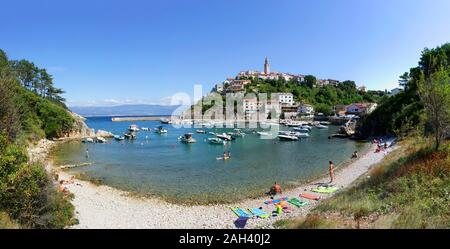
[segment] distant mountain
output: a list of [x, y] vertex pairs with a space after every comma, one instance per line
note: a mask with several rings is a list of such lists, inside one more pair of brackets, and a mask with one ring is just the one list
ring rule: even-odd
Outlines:
[[[139, 105], [131, 105], [109, 106], [93, 106], [83, 107], [79, 106], [69, 107], [70, 110], [80, 115], [85, 117], [106, 116], [136, 116], [159, 115], [172, 115], [176, 109], [180, 107], [180, 105], [146, 105], [143, 104]], [[176, 116], [180, 113], [175, 113]], [[185, 109], [189, 107], [183, 108]]]

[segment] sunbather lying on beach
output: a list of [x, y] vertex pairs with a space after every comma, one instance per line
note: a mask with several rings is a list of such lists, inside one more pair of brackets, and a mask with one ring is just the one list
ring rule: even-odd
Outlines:
[[66, 181], [62, 180], [60, 181], [59, 182], [58, 191], [63, 193], [65, 195], [63, 196], [67, 196], [71, 193], [70, 192], [67, 188], [67, 187], [64, 186], [64, 182]]

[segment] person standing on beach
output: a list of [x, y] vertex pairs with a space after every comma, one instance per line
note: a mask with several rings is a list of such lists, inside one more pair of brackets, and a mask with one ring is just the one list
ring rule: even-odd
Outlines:
[[331, 184], [334, 180], [334, 165], [332, 161], [329, 161], [329, 170], [330, 178], [330, 182]]

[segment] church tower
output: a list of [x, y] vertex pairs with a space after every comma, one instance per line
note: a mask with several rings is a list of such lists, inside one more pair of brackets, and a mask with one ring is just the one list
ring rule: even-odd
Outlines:
[[264, 74], [266, 75], [270, 74], [270, 65], [268, 61], [267, 57], [265, 58], [264, 69]]

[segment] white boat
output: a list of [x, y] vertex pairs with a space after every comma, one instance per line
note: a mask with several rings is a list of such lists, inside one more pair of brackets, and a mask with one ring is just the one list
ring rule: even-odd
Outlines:
[[150, 129], [146, 127], [142, 127], [141, 130], [144, 131], [149, 131]]
[[258, 135], [263, 136], [270, 136], [270, 133], [268, 132], [256, 132]]
[[208, 138], [208, 142], [214, 144], [226, 144], [226, 141], [223, 140], [217, 137], [213, 138]]
[[133, 124], [129, 126], [128, 130], [132, 132], [136, 132], [140, 130], [139, 129], [137, 125]]
[[294, 127], [293, 130], [296, 131], [300, 132], [301, 133], [306, 133], [310, 132], [310, 130], [306, 128], [300, 127]]
[[204, 130], [196, 130], [196, 133], [204, 134], [208, 133]]
[[207, 133], [210, 135], [216, 135], [216, 133], [212, 132]]
[[84, 143], [94, 143], [94, 139], [91, 138], [87, 138], [82, 141]]
[[220, 138], [227, 141], [231, 141], [232, 139], [233, 138], [225, 133], [221, 134], [216, 134], [216, 137]]
[[125, 134], [124, 133], [124, 138], [129, 139], [136, 139], [136, 133], [132, 132], [130, 132]]
[[164, 126], [160, 126], [156, 128], [155, 132], [160, 134], [164, 134], [167, 133], [167, 130], [162, 127]]
[[299, 138], [295, 136], [287, 135], [278, 135], [278, 138], [281, 140], [293, 141], [297, 141]]
[[307, 133], [300, 133], [302, 132], [296, 134], [296, 136], [300, 138], [308, 138], [309, 136], [309, 134]]
[[197, 141], [191, 136], [194, 134], [190, 133], [187, 133], [183, 135], [184, 136], [179, 137], [180, 141], [184, 143], [194, 143]]
[[98, 143], [105, 143], [108, 141], [104, 138], [99, 136], [100, 137], [96, 137], [95, 141]]
[[170, 119], [165, 118], [161, 118], [160, 121], [162, 124], [169, 124], [170, 123]]
[[328, 126], [322, 125], [323, 124], [320, 124], [316, 125], [316, 128], [321, 129], [328, 129]]
[[115, 135], [114, 138], [115, 140], [120, 141], [124, 140], [126, 138], [123, 136]]

